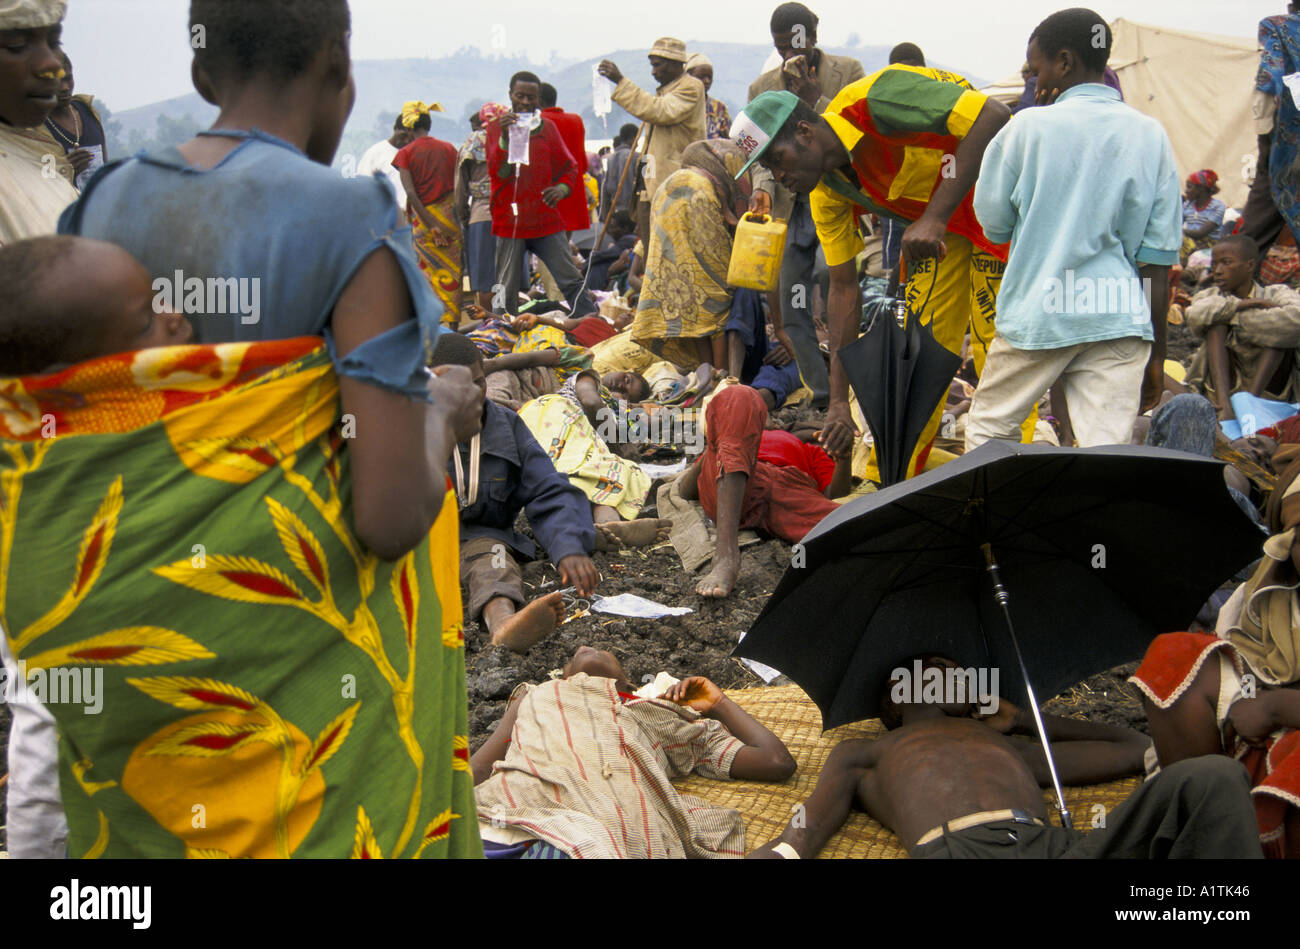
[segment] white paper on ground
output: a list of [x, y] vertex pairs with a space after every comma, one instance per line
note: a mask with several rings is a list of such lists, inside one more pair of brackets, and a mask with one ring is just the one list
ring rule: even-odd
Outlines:
[[690, 614], [694, 610], [684, 607], [669, 607], [632, 594], [623, 594], [618, 596], [593, 599], [592, 610], [601, 613], [629, 617], [650, 619]]
[[[740, 662], [764, 680], [764, 682], [770, 685], [773, 681], [782, 675], [781, 672], [771, 667], [752, 659], [744, 658], [740, 658]], [[743, 642], [745, 634], [742, 633], [739, 640]]]

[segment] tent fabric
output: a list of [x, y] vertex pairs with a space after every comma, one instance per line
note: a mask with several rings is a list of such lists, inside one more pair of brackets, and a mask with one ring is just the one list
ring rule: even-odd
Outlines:
[[[1109, 65], [1117, 72], [1127, 103], [1160, 121], [1169, 135], [1181, 176], [1209, 167], [1219, 173], [1221, 193], [1217, 196], [1232, 208], [1244, 206], [1257, 158], [1257, 139], [1254, 131], [1251, 101], [1260, 55], [1255, 40], [1176, 30], [1133, 22], [1120, 18], [1111, 23], [1114, 41]], [[1010, 105], [1018, 100], [1025, 86], [1018, 73], [982, 91]]]

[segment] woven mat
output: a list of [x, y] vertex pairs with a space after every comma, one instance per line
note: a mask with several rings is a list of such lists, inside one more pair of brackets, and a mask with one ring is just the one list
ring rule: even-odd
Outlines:
[[[716, 805], [740, 810], [746, 826], [746, 848], [751, 850], [781, 834], [797, 806], [810, 796], [826, 759], [834, 745], [849, 738], [877, 738], [885, 732], [878, 719], [841, 727], [822, 734], [820, 711], [798, 686], [728, 691], [727, 695], [782, 739], [799, 765], [795, 777], [782, 784], [736, 781], [721, 782], [693, 776], [676, 785], [681, 792], [695, 795]], [[907, 855], [895, 835], [861, 811], [854, 810], [841, 830], [822, 849], [820, 858], [901, 858]], [[1103, 785], [1065, 789], [1066, 801], [1077, 827], [1086, 832], [1092, 828], [1095, 805], [1102, 805], [1108, 814], [1140, 784], [1137, 776]], [[1051, 805], [1054, 796], [1045, 791], [1044, 798]]]

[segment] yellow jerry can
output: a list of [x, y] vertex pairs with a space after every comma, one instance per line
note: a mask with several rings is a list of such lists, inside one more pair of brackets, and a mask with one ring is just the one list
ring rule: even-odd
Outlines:
[[777, 290], [787, 232], [787, 223], [767, 216], [746, 213], [737, 226], [727, 280], [729, 286], [765, 292]]

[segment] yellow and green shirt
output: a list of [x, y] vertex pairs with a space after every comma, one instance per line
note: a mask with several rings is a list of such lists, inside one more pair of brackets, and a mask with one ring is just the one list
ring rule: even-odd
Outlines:
[[[958, 75], [930, 68], [892, 65], [845, 87], [823, 115], [850, 154], [855, 180], [841, 171], [825, 175], [810, 197], [811, 211], [829, 267], [852, 261], [865, 247], [856, 223], [862, 214], [873, 212], [906, 222], [917, 221], [952, 165], [955, 150], [970, 130], [988, 99]], [[975, 218], [969, 193], [950, 219], [949, 230], [971, 240], [977, 246], [1005, 260], [1007, 247], [989, 241]]]

